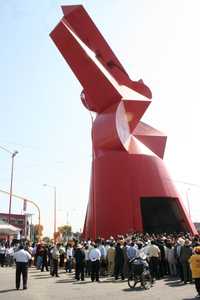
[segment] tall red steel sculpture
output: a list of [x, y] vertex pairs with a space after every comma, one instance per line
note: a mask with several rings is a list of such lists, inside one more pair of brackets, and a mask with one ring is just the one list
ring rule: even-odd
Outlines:
[[169, 232], [188, 231], [195, 234], [196, 230], [188, 215], [164, 165], [163, 158], [166, 141], [166, 136], [159, 131], [141, 121], [142, 116], [150, 104], [152, 96], [150, 89], [141, 80], [133, 82], [85, 10], [82, 5], [62, 6], [64, 16], [50, 35], [57, 47], [83, 87], [81, 98], [82, 102], [87, 109], [96, 113], [96, 117], [93, 123], [92, 130], [93, 159], [90, 192], [83, 233], [85, 237], [95, 238], [99, 236], [108, 237], [112, 235], [123, 234], [131, 231], [144, 232]]

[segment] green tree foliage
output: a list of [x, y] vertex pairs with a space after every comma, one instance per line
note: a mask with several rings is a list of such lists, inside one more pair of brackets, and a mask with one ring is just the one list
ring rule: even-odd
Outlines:
[[41, 238], [43, 234], [43, 225], [39, 224], [37, 224], [34, 226], [35, 238], [36, 241], [40, 241]]
[[67, 240], [70, 236], [71, 238], [72, 232], [72, 227], [69, 225], [64, 225], [60, 227], [58, 227], [58, 232], [62, 235], [63, 239], [63, 240]]
[[49, 244], [51, 241], [50, 237], [45, 236], [45, 238], [44, 236], [42, 240], [47, 244]]

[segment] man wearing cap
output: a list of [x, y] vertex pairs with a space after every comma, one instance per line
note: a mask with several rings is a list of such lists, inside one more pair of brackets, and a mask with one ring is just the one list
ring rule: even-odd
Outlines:
[[27, 289], [28, 268], [28, 263], [31, 258], [31, 256], [29, 252], [25, 250], [24, 249], [23, 245], [20, 245], [19, 248], [19, 250], [14, 253], [14, 258], [16, 262], [16, 289], [19, 290], [20, 284], [21, 275], [22, 273], [23, 281], [23, 289]]
[[80, 280], [80, 273], [81, 275], [81, 280], [84, 281], [84, 274], [85, 258], [85, 254], [82, 248], [82, 245], [80, 244], [78, 244], [75, 250], [74, 254], [74, 258], [76, 263], [75, 270], [75, 278], [76, 280]]

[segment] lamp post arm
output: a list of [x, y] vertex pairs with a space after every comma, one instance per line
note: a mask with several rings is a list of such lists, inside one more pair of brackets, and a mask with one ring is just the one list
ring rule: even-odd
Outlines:
[[4, 147], [2, 146], [0, 146], [0, 150], [1, 149], [11, 154], [12, 155], [14, 153]]
[[[40, 226], [41, 219], [41, 215], [39, 206], [33, 201], [24, 197], [14, 194], [12, 194], [12, 196], [21, 200], [24, 200], [32, 204], [37, 208], [38, 212], [38, 222]], [[10, 193], [6, 191], [0, 189], [0, 192], [5, 194], [10, 195]]]

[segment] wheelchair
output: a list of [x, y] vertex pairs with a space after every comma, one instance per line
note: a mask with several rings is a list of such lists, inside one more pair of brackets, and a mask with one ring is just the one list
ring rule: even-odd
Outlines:
[[130, 270], [128, 280], [128, 284], [131, 289], [134, 289], [137, 284], [140, 283], [141, 287], [142, 287], [146, 290], [151, 288], [153, 283], [153, 281], [148, 267], [148, 263], [144, 260], [140, 258], [134, 258], [136, 259], [132, 259], [129, 263], [131, 264], [130, 266]]

